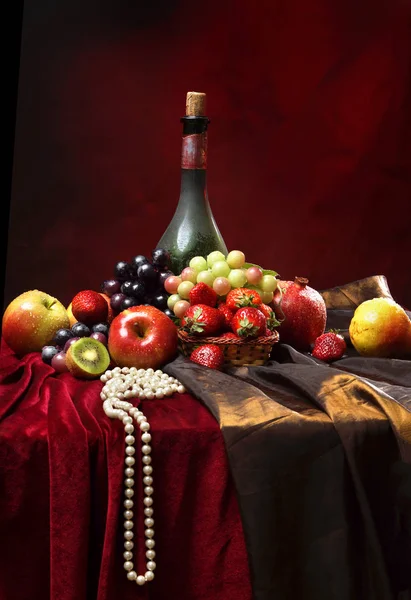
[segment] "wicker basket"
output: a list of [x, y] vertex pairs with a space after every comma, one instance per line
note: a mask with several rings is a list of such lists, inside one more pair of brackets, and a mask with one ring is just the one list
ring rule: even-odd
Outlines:
[[205, 337], [191, 336], [183, 330], [178, 329], [179, 346], [182, 352], [185, 356], [189, 357], [194, 349], [205, 344], [214, 344], [218, 346], [223, 350], [225, 358], [225, 364], [235, 366], [247, 365], [252, 366], [264, 365], [268, 360], [274, 343], [279, 342], [279, 335], [277, 331], [273, 331], [271, 335], [257, 338], [250, 340], [230, 338], [224, 339], [224, 336], [214, 337]]

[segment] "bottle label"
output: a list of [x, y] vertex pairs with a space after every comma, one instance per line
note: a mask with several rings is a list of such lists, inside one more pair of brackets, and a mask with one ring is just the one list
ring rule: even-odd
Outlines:
[[181, 164], [181, 168], [186, 169], [207, 169], [207, 136], [205, 132], [200, 134], [183, 135], [182, 149]]

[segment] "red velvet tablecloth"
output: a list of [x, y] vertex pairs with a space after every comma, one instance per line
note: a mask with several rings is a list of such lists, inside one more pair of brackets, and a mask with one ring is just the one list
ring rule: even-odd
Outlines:
[[[0, 600], [134, 600], [138, 598], [154, 600], [251, 600], [251, 587], [244, 539], [235, 491], [229, 472], [223, 440], [216, 420], [201, 403], [188, 394], [155, 401], [143, 401], [142, 408], [151, 423], [157, 571], [155, 581], [141, 588], [127, 580], [123, 565], [123, 506], [124, 432], [120, 421], [111, 421], [104, 413], [99, 395], [102, 385], [100, 381], [87, 382], [74, 379], [70, 374], [56, 375], [53, 369], [42, 362], [39, 354], [29, 354], [20, 361], [2, 343], [0, 375]], [[136, 541], [138, 572], [142, 571], [144, 563], [144, 526], [142, 517], [137, 519]], [[136, 489], [136, 508], [141, 500], [141, 491]]]

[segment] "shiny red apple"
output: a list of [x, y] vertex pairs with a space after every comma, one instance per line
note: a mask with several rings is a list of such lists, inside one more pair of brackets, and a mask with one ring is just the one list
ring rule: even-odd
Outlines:
[[65, 308], [62, 303], [52, 296], [39, 290], [30, 290], [16, 297], [7, 307], [2, 320], [2, 334], [6, 342], [15, 353], [21, 356], [30, 352], [41, 351], [44, 346], [50, 343], [58, 329], [70, 327], [69, 317]]
[[109, 332], [108, 347], [111, 357], [119, 367], [151, 368], [155, 369], [174, 358], [177, 352], [178, 341], [177, 328], [169, 317], [154, 307], [141, 305], [126, 309], [113, 319]]

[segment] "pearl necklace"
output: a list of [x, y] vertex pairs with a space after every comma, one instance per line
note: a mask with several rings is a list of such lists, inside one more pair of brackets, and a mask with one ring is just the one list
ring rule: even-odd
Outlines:
[[[125, 435], [125, 461], [124, 520], [124, 568], [127, 572], [128, 579], [142, 585], [154, 579], [154, 571], [156, 567], [154, 546], [153, 491], [153, 482], [151, 460], [151, 443], [150, 425], [142, 411], [127, 400], [135, 397], [148, 400], [170, 396], [176, 392], [184, 393], [185, 389], [179, 381], [159, 370], [116, 367], [112, 370], [108, 370], [99, 378], [104, 384], [100, 396], [103, 401], [103, 409], [108, 417], [120, 419], [124, 425]], [[144, 575], [138, 575], [134, 568], [133, 558], [134, 536], [133, 530], [134, 482], [135, 444], [133, 417], [141, 432], [144, 493], [143, 503], [145, 520], [146, 571]]]

